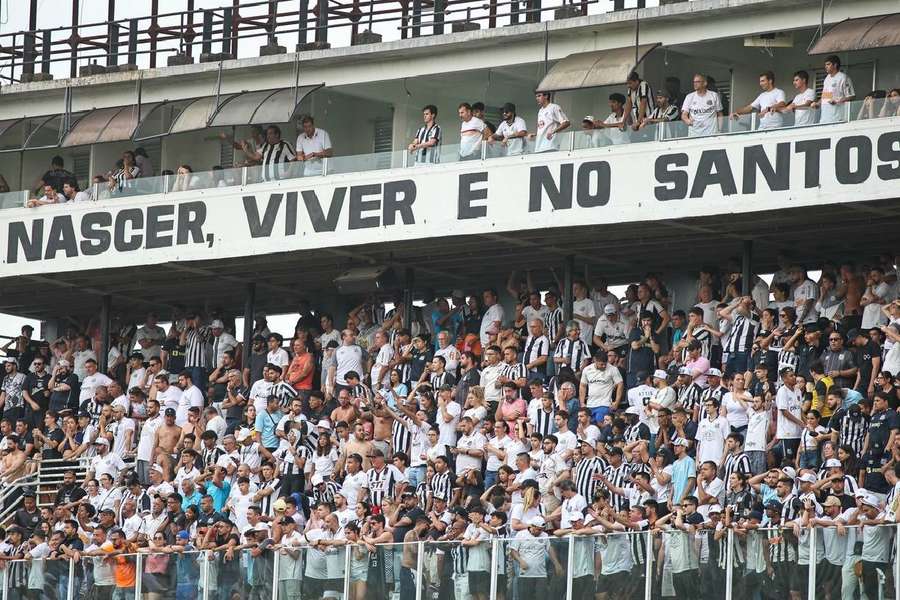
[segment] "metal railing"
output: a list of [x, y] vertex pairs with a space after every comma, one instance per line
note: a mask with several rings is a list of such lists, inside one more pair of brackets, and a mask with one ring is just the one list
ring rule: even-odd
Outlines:
[[[757, 525], [719, 528], [706, 524], [691, 534], [677, 529], [556, 536], [493, 538], [476, 541], [422, 541], [374, 546], [346, 540], [342, 532], [326, 532], [319, 542], [293, 541], [279, 544], [266, 535], [243, 536], [242, 547], [227, 552], [195, 548], [189, 541], [176, 542], [169, 534], [152, 548], [105, 544], [87, 548], [80, 559], [48, 558], [2, 560], [3, 600], [29, 589], [34, 597], [74, 600], [89, 597], [89, 590], [99, 587], [103, 598], [119, 585], [120, 597], [139, 598], [145, 593], [199, 600], [240, 597], [293, 600], [322, 597], [323, 592], [350, 600], [368, 597], [419, 600], [453, 594], [458, 600], [466, 600], [476, 593], [489, 600], [554, 597], [563, 600], [580, 600], [601, 592], [612, 598], [663, 597], [690, 598], [755, 598], [763, 588], [767, 597], [787, 598], [794, 592], [811, 599], [863, 592], [867, 598], [900, 598], [900, 557], [890, 550], [900, 524], [867, 526], [865, 532], [850, 526], [841, 535], [833, 528], [762, 528]], [[841, 552], [823, 551], [823, 536], [852, 536], [858, 543], [839, 545]], [[55, 550], [61, 539], [50, 540], [50, 551]]]
[[[178, 55], [173, 64], [193, 63], [198, 50], [202, 62], [247, 56], [239, 50], [239, 41], [266, 39], [266, 53], [322, 48], [332, 44], [349, 45], [379, 41], [380, 37], [359, 37], [362, 30], [391, 32], [401, 39], [483, 27], [490, 28], [587, 14], [589, 5], [597, 4], [600, 0], [559, 0], [551, 6], [542, 6], [542, 0], [361, 0], [349, 2], [330, 2], [326, 0], [268, 0], [238, 3], [213, 9], [196, 9], [126, 18], [117, 17], [113, 2], [106, 21], [78, 24], [78, 0], [73, 0], [73, 26], [0, 34], [0, 78], [10, 82], [29, 81], [51, 75], [55, 64], [69, 63], [69, 77], [77, 76], [81, 66], [87, 75], [113, 70], [164, 66], [172, 56]], [[625, 0], [613, 0], [613, 10], [624, 10]], [[277, 48], [288, 41], [296, 46]]]
[[[280, 165], [242, 167], [178, 175], [168, 175], [134, 179], [121, 189], [109, 184], [95, 184], [91, 189], [91, 198], [96, 201], [111, 198], [157, 195], [217, 188], [231, 188], [269, 181], [295, 179], [316, 176], [327, 176], [411, 167], [426, 169], [441, 165], [467, 161], [514, 160], [524, 155], [539, 153], [576, 152], [592, 148], [623, 147], [651, 142], [679, 141], [689, 137], [696, 139], [682, 122], [653, 123], [639, 131], [611, 129], [561, 132], [551, 143], [537, 144], [536, 140], [523, 140], [520, 148], [489, 140], [460, 144], [443, 144], [439, 146], [439, 160], [419, 162], [420, 155], [403, 150], [324, 158], [316, 162], [297, 162]], [[705, 136], [730, 136], [760, 133], [757, 115], [753, 113], [734, 119], [722, 116], [716, 131]], [[846, 103], [840, 119], [830, 123], [814, 123], [802, 127], [822, 127], [859, 120], [880, 119], [878, 112], [869, 116], [861, 114], [865, 101]], [[26, 190], [0, 194], [0, 209], [27, 206], [31, 193]], [[789, 125], [764, 131], [773, 132], [796, 128]]]

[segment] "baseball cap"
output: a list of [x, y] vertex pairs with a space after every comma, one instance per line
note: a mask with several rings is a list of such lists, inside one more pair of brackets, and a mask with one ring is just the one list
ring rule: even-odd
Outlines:
[[879, 509], [880, 507], [880, 503], [877, 497], [871, 494], [866, 494], [862, 499], [863, 504], [865, 504], [874, 508]]
[[331, 424], [327, 419], [322, 419], [317, 423], [317, 427], [325, 429], [330, 430], [332, 429]]
[[191, 537], [190, 536], [189, 532], [185, 530], [178, 531], [177, 538], [183, 540], [187, 540]]
[[823, 466], [825, 468], [842, 468], [842, 465], [839, 459], [831, 458], [826, 460]]
[[245, 428], [240, 428], [235, 434], [235, 440], [238, 442], [242, 442], [250, 438], [250, 433], [249, 429]]
[[166, 408], [163, 415], [168, 416], [175, 417], [176, 415], [176, 410], [172, 408]]
[[816, 476], [811, 473], [805, 473], [800, 476], [798, 480], [805, 483], [816, 483], [817, 479]]
[[322, 475], [318, 473], [314, 473], [311, 479], [311, 484], [314, 486], [320, 485], [320, 484], [324, 483], [324, 479]]
[[781, 511], [783, 507], [782, 503], [777, 500], [773, 499], [765, 503], [765, 509], [770, 510]]
[[688, 376], [692, 375], [692, 372], [690, 368], [686, 367], [682, 367], [678, 370], [678, 374], [681, 375]]
[[3, 362], [6, 363], [13, 363], [13, 364], [17, 363], [17, 359], [16, 358], [11, 356], [8, 356], [4, 358]]
[[853, 329], [848, 332], [847, 339], [852, 340], [860, 336], [868, 338], [868, 332], [858, 329]]
[[642, 410], [639, 406], [630, 406], [626, 409], [625, 414], [638, 415], [638, 416], [641, 414]]
[[589, 121], [593, 123], [595, 120], [594, 116], [592, 115], [587, 115], [583, 117], [582, 122], [584, 122]]
[[723, 511], [722, 507], [718, 504], [714, 504], [709, 507], [708, 512], [709, 514], [718, 513], [722, 513]]
[[155, 471], [161, 474], [164, 474], [164, 470], [162, 466], [158, 464], [154, 464], [151, 468], [152, 471]]
[[661, 369], [658, 369], [654, 371], [653, 376], [654, 379], [658, 379], [667, 380], [668, 378], [667, 372]]
[[679, 446], [688, 447], [690, 446], [690, 442], [687, 438], [681, 437], [680, 437], [674, 441], [672, 445]]
[[94, 442], [95, 445], [104, 445], [109, 446], [109, 440], [103, 437], [98, 437]]
[[709, 368], [707, 372], [707, 376], [712, 377], [722, 377], [722, 373], [719, 369], [715, 368]]
[[516, 108], [515, 104], [509, 102], [502, 104], [504, 105], [500, 108], [502, 113], [507, 112], [516, 112]]
[[781, 469], [782, 473], [792, 480], [796, 478], [797, 474], [795, 469], [794, 468], [789, 466], [786, 466]]
[[830, 496], [823, 501], [823, 506], [827, 507], [832, 506], [841, 506], [841, 501], [835, 496]]
[[535, 527], [542, 527], [545, 525], [545, 521], [543, 517], [539, 515], [535, 515], [528, 520], [527, 525]]
[[284, 511], [286, 508], [286, 502], [284, 498], [280, 498], [274, 502], [272, 506], [275, 511], [278, 512]]
[[67, 367], [67, 368], [71, 366], [71, 364], [68, 360], [64, 359], [60, 359], [62, 360], [57, 361], [57, 366], [63, 367]]
[[604, 314], [608, 315], [615, 314], [618, 312], [617, 308], [612, 304], [607, 304], [604, 308]]
[[219, 328], [220, 329], [224, 329], [224, 324], [221, 320], [217, 319], [213, 320], [210, 327], [213, 329]]

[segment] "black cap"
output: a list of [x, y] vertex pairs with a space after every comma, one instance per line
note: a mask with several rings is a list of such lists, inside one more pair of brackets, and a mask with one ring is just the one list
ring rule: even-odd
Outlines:
[[144, 357], [142, 353], [137, 351], [130, 353], [129, 359], [139, 359], [143, 362]]
[[858, 337], [864, 337], [868, 339], [868, 332], [860, 329], [853, 329], [848, 332], [847, 337], [848, 340], [853, 340]]
[[164, 412], [165, 417], [166, 416], [170, 416], [175, 417], [176, 415], [176, 410], [172, 408], [166, 408]]
[[501, 113], [504, 113], [509, 112], [514, 113], [516, 112], [516, 108], [515, 104], [508, 102], [502, 105], [501, 109]]

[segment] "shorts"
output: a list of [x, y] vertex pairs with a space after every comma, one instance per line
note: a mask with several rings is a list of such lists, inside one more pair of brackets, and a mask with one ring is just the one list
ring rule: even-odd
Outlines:
[[624, 596], [629, 584], [629, 577], [630, 573], [626, 571], [605, 575], [601, 575], [598, 580], [597, 590], [601, 593], [605, 593], [614, 598], [620, 598]]
[[808, 588], [809, 570], [809, 565], [804, 565], [796, 564], [791, 570], [792, 578], [790, 586], [790, 591], [805, 594]]
[[470, 571], [468, 574], [469, 594], [489, 594], [490, 590], [490, 575], [488, 572], [476, 571]]
[[308, 598], [321, 598], [325, 591], [326, 580], [318, 579], [305, 576], [302, 580], [302, 596]]

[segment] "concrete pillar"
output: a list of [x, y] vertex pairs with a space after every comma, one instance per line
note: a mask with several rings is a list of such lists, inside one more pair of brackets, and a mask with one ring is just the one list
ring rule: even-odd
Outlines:
[[563, 278], [562, 303], [564, 319], [567, 321], [572, 319], [573, 311], [573, 304], [574, 300], [572, 292], [574, 267], [574, 256], [570, 255], [565, 257]]
[[753, 287], [752, 276], [752, 254], [753, 244], [752, 240], [743, 240], [742, 265], [742, 289], [741, 293], [744, 295], [749, 295]]
[[256, 283], [247, 283], [245, 300], [243, 337], [242, 368], [246, 368], [249, 364], [249, 356], [252, 343], [251, 339], [255, 323], [255, 313]]
[[108, 368], [109, 336], [111, 305], [112, 304], [111, 295], [107, 294], [102, 296], [100, 316], [101, 338], [101, 344], [100, 355], [98, 358], [99, 366], [98, 370], [102, 373], [106, 373]]
[[403, 293], [404, 315], [403, 313], [404, 327], [411, 330], [412, 311], [414, 276], [414, 270], [411, 268], [405, 268], [405, 277]]

